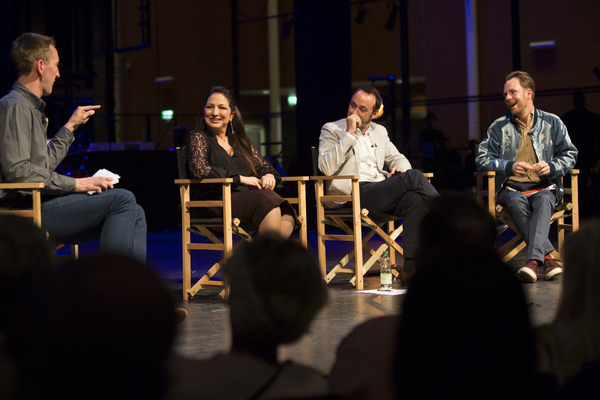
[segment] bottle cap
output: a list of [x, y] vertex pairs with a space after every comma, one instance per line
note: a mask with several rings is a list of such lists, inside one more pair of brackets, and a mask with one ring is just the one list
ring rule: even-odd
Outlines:
[[389, 255], [389, 251], [386, 250], [382, 253], [385, 255]]

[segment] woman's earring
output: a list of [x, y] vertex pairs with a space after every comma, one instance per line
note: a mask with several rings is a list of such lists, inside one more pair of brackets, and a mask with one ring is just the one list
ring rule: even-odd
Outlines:
[[234, 133], [235, 133], [233, 129], [232, 121], [230, 119], [231, 131], [232, 136]]

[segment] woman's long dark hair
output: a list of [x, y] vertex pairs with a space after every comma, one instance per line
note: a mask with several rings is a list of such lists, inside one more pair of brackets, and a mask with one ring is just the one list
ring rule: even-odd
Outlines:
[[229, 102], [231, 110], [235, 113], [232, 122], [228, 125], [226, 133], [230, 144], [234, 150], [242, 154], [249, 161], [252, 172], [257, 176], [257, 170], [252, 151], [252, 143], [245, 131], [242, 117], [233, 94], [230, 90], [222, 86], [212, 86], [206, 95], [202, 111], [198, 117], [197, 124], [195, 131], [205, 131], [211, 135], [213, 134], [206, 128], [204, 120], [204, 108], [210, 96], [215, 93], [219, 93], [225, 96]]

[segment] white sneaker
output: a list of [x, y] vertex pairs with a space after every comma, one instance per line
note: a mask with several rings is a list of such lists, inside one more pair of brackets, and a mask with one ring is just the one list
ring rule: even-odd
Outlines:
[[529, 260], [522, 268], [518, 270], [517, 275], [525, 282], [532, 283], [536, 282], [537, 278], [538, 265], [535, 260]]

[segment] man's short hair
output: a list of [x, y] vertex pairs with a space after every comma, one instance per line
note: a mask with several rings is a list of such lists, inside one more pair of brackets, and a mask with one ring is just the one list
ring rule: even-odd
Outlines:
[[532, 92], [532, 101], [535, 96], [535, 84], [534, 80], [527, 72], [519, 71], [514, 71], [506, 76], [505, 81], [506, 82], [514, 78], [518, 78], [522, 87], [525, 89], [530, 89]]
[[364, 91], [363, 92], [374, 96], [376, 100], [375, 104], [373, 108], [373, 113], [376, 113], [379, 109], [380, 108], [382, 103], [382, 99], [378, 91], [375, 87], [361, 87], [356, 90], [354, 94], [355, 94], [360, 91]]
[[50, 48], [50, 45], [55, 46], [55, 38], [33, 33], [25, 33], [12, 42], [11, 58], [19, 77], [30, 73], [34, 63], [41, 59], [46, 63], [49, 63], [52, 55]]

